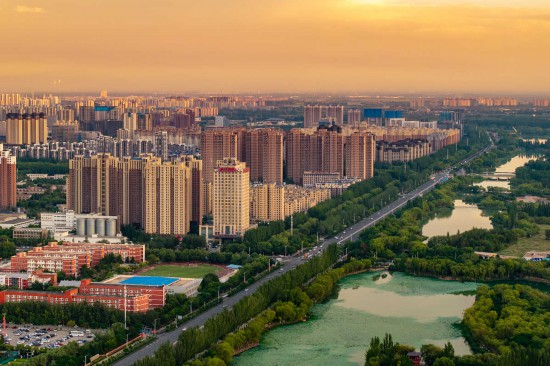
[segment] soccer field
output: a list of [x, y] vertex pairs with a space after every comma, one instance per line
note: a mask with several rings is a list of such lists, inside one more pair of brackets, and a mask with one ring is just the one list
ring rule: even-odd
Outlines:
[[139, 275], [148, 276], [175, 277], [184, 278], [202, 278], [207, 274], [214, 273], [214, 274], [218, 271], [218, 267], [207, 265], [200, 265], [191, 267], [187, 266], [179, 265], [160, 265], [152, 269], [141, 273]]

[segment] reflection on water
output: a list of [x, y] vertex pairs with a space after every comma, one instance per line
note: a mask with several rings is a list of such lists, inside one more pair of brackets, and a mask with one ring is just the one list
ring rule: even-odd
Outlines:
[[447, 213], [437, 215], [424, 226], [422, 232], [423, 235], [429, 237], [445, 235], [449, 234], [452, 235], [456, 234], [458, 231], [462, 232], [470, 230], [474, 228], [492, 229], [492, 224], [489, 217], [482, 215], [482, 211], [475, 205], [466, 204], [461, 200], [454, 200], [454, 208], [449, 216]]
[[529, 162], [531, 160], [535, 160], [538, 158], [535, 156], [531, 156], [520, 155], [513, 157], [511, 160], [504, 164], [497, 167], [495, 171], [495, 173], [514, 173], [516, 169], [523, 166]]
[[[428, 296], [423, 295], [419, 296], [410, 296], [375, 288], [360, 288], [356, 290], [350, 289], [342, 289], [340, 292], [338, 306], [363, 311], [377, 316], [390, 317], [409, 317], [420, 323], [434, 322], [440, 317], [461, 317], [463, 309], [472, 305], [474, 300], [472, 296], [440, 294]], [[432, 308], [433, 304], [437, 304], [439, 308], [435, 313]]]
[[[372, 337], [382, 337], [389, 332], [398, 343], [413, 345], [418, 349], [422, 344], [432, 343], [442, 345], [448, 341], [453, 345], [457, 354], [467, 354], [472, 353], [459, 332], [451, 325], [460, 320], [464, 310], [474, 302], [475, 296], [457, 295], [452, 293], [474, 290], [478, 284], [413, 277], [399, 273], [384, 278], [379, 274], [367, 273], [349, 277], [339, 282], [341, 289], [336, 299], [314, 306], [311, 319], [307, 322], [278, 328], [268, 332], [262, 339], [260, 346], [245, 353], [233, 360], [232, 365], [247, 366], [257, 365], [268, 366], [282, 365], [305, 366], [329, 365], [340, 366], [363, 365], [365, 352]], [[379, 276], [375, 282], [374, 276]]]
[[533, 138], [531, 139], [521, 138], [522, 141], [527, 142], [542, 144], [545, 144], [548, 140], [544, 138]]
[[490, 187], [495, 187], [507, 189], [510, 189], [510, 182], [508, 181], [487, 180], [486, 180], [483, 181], [478, 183], [474, 183], [475, 186], [480, 186], [486, 189]]

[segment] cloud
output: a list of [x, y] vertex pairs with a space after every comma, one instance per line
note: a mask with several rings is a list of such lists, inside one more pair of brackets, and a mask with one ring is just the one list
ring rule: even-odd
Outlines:
[[45, 9], [40, 7], [35, 7], [21, 6], [17, 6], [15, 10], [19, 13], [41, 13], [45, 12]]

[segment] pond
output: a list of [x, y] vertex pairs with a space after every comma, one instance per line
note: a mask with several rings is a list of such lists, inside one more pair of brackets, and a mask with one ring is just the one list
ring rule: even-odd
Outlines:
[[306, 322], [277, 328], [264, 335], [259, 346], [235, 358], [230, 365], [247, 366], [257, 365], [268, 366], [281, 365], [306, 366], [328, 365], [343, 366], [364, 364], [364, 354], [372, 337], [376, 336], [383, 338], [385, 333], [392, 334], [394, 341], [414, 346], [418, 348], [423, 344], [431, 343], [442, 346], [448, 341], [452, 343], [457, 354], [471, 354], [470, 349], [453, 324], [461, 320], [464, 310], [473, 304], [476, 296], [457, 293], [475, 290], [479, 284], [415, 277], [400, 273], [395, 273], [382, 278], [379, 273], [368, 273], [347, 277], [339, 282], [340, 289], [337, 298], [322, 304], [315, 305], [312, 310], [312, 318]]
[[425, 236], [429, 238], [435, 236], [447, 235], [448, 232], [451, 235], [455, 234], [459, 231], [462, 232], [470, 230], [474, 228], [488, 229], [492, 229], [492, 224], [488, 216], [483, 216], [483, 212], [475, 205], [467, 204], [460, 200], [454, 200], [454, 208], [451, 212], [439, 213], [433, 218], [429, 220], [427, 224], [423, 226], [422, 233]]

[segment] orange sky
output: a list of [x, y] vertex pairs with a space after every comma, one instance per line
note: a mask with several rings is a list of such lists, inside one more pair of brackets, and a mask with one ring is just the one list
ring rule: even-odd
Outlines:
[[413, 92], [550, 93], [550, 0], [487, 0], [479, 1], [437, 0], [78, 0], [1, 0], [0, 5], [0, 91], [93, 91], [104, 89], [111, 91], [192, 92], [337, 92], [341, 91], [384, 92]]

